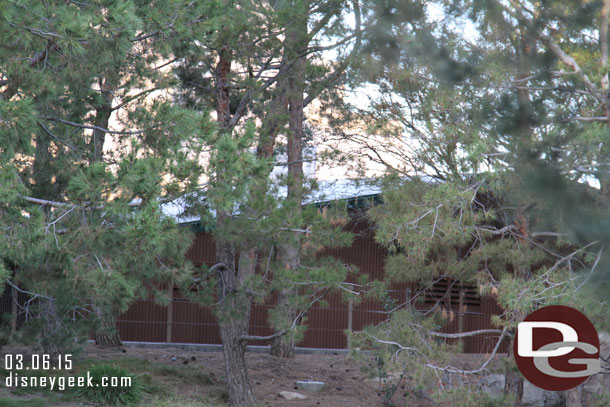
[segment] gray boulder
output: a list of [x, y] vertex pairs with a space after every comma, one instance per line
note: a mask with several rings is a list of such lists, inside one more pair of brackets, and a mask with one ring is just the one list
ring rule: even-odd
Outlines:
[[[561, 405], [561, 396], [556, 392], [546, 391], [535, 386], [526, 380], [524, 380], [524, 391], [522, 401], [523, 407], [556, 407]], [[480, 378], [479, 383], [482, 390], [494, 398], [498, 398], [502, 396], [505, 383], [505, 376], [501, 374], [490, 374]]]

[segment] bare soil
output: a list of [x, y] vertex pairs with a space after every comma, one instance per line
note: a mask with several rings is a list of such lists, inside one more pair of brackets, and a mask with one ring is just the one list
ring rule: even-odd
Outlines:
[[[381, 406], [384, 397], [383, 384], [379, 380], [368, 378], [367, 374], [361, 371], [360, 364], [346, 355], [299, 354], [293, 359], [283, 359], [260, 353], [248, 352], [247, 358], [250, 380], [257, 400], [261, 406], [277, 407], [281, 406], [308, 407], [312, 406], [335, 407], [366, 407]], [[87, 350], [88, 354], [95, 357], [113, 359], [129, 356], [170, 364], [186, 364], [199, 367], [211, 374], [221, 382], [225, 382], [224, 363], [222, 352], [211, 352], [184, 350], [173, 348], [158, 349], [126, 347], [126, 354], [116, 350], [106, 350], [91, 346]], [[409, 399], [409, 405], [421, 407], [437, 405], [426, 399], [420, 399], [411, 392], [407, 383], [402, 383], [391, 401], [403, 406], [405, 399]], [[312, 394], [297, 388], [294, 383], [299, 380], [309, 380], [322, 381], [326, 383], [325, 389], [320, 393]], [[466, 369], [477, 367], [486, 355], [461, 354], [456, 356], [456, 364]], [[307, 399], [287, 401], [278, 394], [283, 391], [296, 392], [305, 395]], [[197, 388], [188, 391], [199, 391]]]
[[[381, 404], [382, 394], [374, 390], [374, 386], [365, 381], [366, 375], [360, 371], [358, 364], [344, 355], [331, 355], [305, 354], [296, 355], [294, 359], [281, 359], [265, 354], [249, 352], [247, 358], [250, 379], [256, 399], [263, 406], [322, 406], [369, 407]], [[115, 350], [104, 350], [92, 346], [87, 349], [88, 356], [109, 360], [125, 357], [135, 357], [173, 365], [187, 364], [205, 370], [220, 382], [225, 382], [224, 363], [222, 352], [187, 351], [175, 348], [158, 349], [125, 347], [126, 353]], [[318, 394], [311, 394], [296, 388], [295, 384], [296, 380], [312, 380], [326, 382], [325, 390]], [[282, 391], [297, 392], [306, 396], [308, 399], [287, 401], [278, 394]], [[185, 389], [185, 391], [206, 391], [202, 389]]]
[[[384, 398], [383, 384], [377, 380], [369, 378], [360, 368], [360, 364], [346, 355], [299, 354], [293, 359], [282, 359], [259, 353], [249, 352], [247, 356], [250, 379], [256, 398], [260, 406], [277, 407], [281, 406], [308, 407], [314, 406], [333, 407], [366, 407], [381, 406]], [[127, 347], [123, 349], [105, 349], [88, 344], [80, 358], [91, 358], [110, 362], [124, 359], [140, 359], [160, 365], [166, 365], [178, 373], [183, 369], [190, 372], [200, 371], [211, 377], [213, 383], [196, 385], [176, 377], [165, 377], [163, 385], [172, 389], [176, 393], [191, 399], [204, 398], [208, 400], [218, 400], [213, 405], [224, 406], [223, 397], [225, 378], [223, 356], [221, 352], [210, 352], [172, 348], [145, 348]], [[414, 393], [407, 382], [400, 384], [392, 400], [397, 405], [405, 405], [407, 400], [410, 406], [424, 407], [437, 405]], [[326, 387], [321, 393], [313, 394], [296, 388], [295, 380], [312, 380], [326, 382]], [[485, 355], [458, 355], [459, 365], [464, 368], [473, 367], [480, 363]], [[297, 392], [306, 396], [304, 400], [286, 400], [278, 394], [283, 391]], [[25, 351], [18, 348], [4, 348], [2, 353], [15, 353]]]

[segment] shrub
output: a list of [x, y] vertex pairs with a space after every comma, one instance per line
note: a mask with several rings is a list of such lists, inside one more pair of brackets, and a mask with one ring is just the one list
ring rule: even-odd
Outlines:
[[[143, 387], [138, 378], [131, 374], [125, 369], [117, 366], [102, 364], [90, 366], [89, 372], [92, 378], [93, 386], [79, 388], [78, 395], [88, 401], [105, 405], [127, 405], [137, 403], [141, 398]], [[119, 387], [102, 387], [102, 377], [115, 377], [119, 378], [126, 377], [131, 377], [131, 386]]]

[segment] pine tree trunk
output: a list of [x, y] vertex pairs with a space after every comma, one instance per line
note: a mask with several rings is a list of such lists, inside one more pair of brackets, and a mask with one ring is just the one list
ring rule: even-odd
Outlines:
[[246, 341], [239, 341], [240, 336], [247, 334], [249, 319], [242, 318], [232, 320], [219, 323], [221, 337], [223, 345], [223, 352], [225, 364], [225, 370], [228, 383], [229, 403], [231, 407], [254, 407], [256, 403], [251, 388], [245, 356], [246, 348]]
[[523, 389], [523, 384], [524, 386], [523, 378], [520, 373], [520, 372], [513, 368], [509, 367], [506, 370], [506, 379], [504, 391], [504, 394], [512, 396], [516, 399], [514, 405], [516, 407], [522, 407]]
[[[11, 293], [10, 291], [11, 299], [11, 333], [10, 335], [12, 339], [15, 335], [17, 330], [18, 320], [18, 314], [19, 308], [18, 310], [19, 300], [18, 292], [16, 287], [11, 287]], [[13, 285], [17, 286], [18, 284], [17, 280], [13, 277]]]
[[[228, 388], [230, 407], [254, 407], [256, 403], [251, 389], [245, 356], [247, 341], [240, 339], [248, 334], [252, 299], [244, 291], [244, 282], [256, 271], [256, 253], [251, 250], [240, 253], [239, 268], [235, 267], [235, 249], [231, 243], [221, 241], [217, 243], [216, 255], [219, 278], [217, 289], [219, 306], [216, 310], [216, 315], [219, 322]], [[226, 220], [226, 214], [222, 211], [217, 211], [217, 225], [223, 225]]]
[[116, 325], [116, 320], [111, 313], [103, 309], [94, 303], [92, 307], [97, 318], [96, 325], [94, 329], [94, 339], [96, 345], [104, 347], [119, 347], [123, 345]]
[[[221, 276], [218, 288], [218, 296], [221, 304], [217, 312], [219, 323], [225, 363], [225, 369], [228, 382], [229, 403], [231, 407], [255, 407], [255, 401], [250, 384], [245, 356], [247, 342], [240, 338], [248, 334], [252, 299], [243, 293], [243, 284], [246, 279], [253, 274], [256, 268], [256, 259], [254, 251], [247, 251], [240, 254], [239, 269], [235, 269], [235, 249], [228, 243], [219, 243], [217, 247], [217, 258], [224, 266], [219, 269]], [[221, 212], [221, 223], [224, 216]]]
[[[104, 347], [117, 347], [122, 346], [122, 342], [116, 326], [116, 321], [112, 313], [102, 308], [94, 302], [93, 306], [93, 310], [98, 320], [94, 330], [94, 339], [96, 345]], [[112, 112], [113, 90], [109, 77], [104, 77], [99, 79], [99, 84], [101, 92], [101, 103], [96, 107], [95, 122], [95, 126], [102, 129], [107, 129]], [[106, 132], [98, 129], [94, 129], [89, 145], [89, 161], [90, 165], [102, 161], [103, 157], [103, 149], [105, 140]]]
[[[270, 354], [273, 356], [285, 358], [293, 358], [295, 354], [295, 344], [291, 335], [284, 335], [273, 339], [271, 342], [271, 349]], [[280, 309], [278, 314], [284, 318], [281, 325], [289, 326], [296, 318], [298, 312], [295, 308], [288, 305], [288, 299], [295, 294], [293, 288], [287, 288], [280, 292], [277, 305]]]
[[94, 334], [95, 342], [96, 345], [104, 347], [118, 347], [122, 346], [122, 341], [121, 341], [119, 333], [115, 331], [115, 332], [103, 330], [96, 330]]
[[[293, 66], [288, 74], [287, 101], [289, 108], [289, 130], [287, 138], [288, 182], [287, 198], [295, 202], [296, 217], [301, 210], [301, 204], [303, 200], [303, 153], [304, 131], [303, 125], [304, 119], [304, 78], [306, 59], [302, 56], [297, 55], [297, 51], [303, 48], [306, 42], [307, 24], [308, 16], [300, 15], [288, 31], [286, 35], [284, 56], [289, 61], [293, 61]], [[296, 234], [289, 238], [280, 248], [281, 261], [289, 273], [298, 269], [300, 261], [300, 236]], [[297, 294], [296, 290], [292, 287], [287, 287], [280, 292], [277, 306], [284, 321], [279, 321], [283, 329], [291, 325], [299, 311], [289, 304], [290, 297]], [[294, 357], [295, 344], [291, 335], [286, 335], [273, 339], [271, 346], [271, 355], [290, 358]]]
[[122, 342], [120, 338], [120, 335], [114, 324], [114, 321], [110, 320], [106, 320], [101, 323], [94, 331], [94, 336], [95, 344], [99, 346], [106, 347], [118, 347], [122, 346]]
[[[281, 320], [275, 321], [279, 329], [275, 332], [291, 329], [299, 310], [290, 303], [290, 299], [299, 294], [293, 285], [288, 285], [280, 290], [276, 307], [277, 312], [277, 316]], [[292, 236], [295, 241], [288, 241], [278, 248], [280, 260], [284, 268], [290, 273], [297, 270], [299, 266], [300, 254], [300, 241], [297, 236]], [[292, 334], [277, 337], [272, 340], [270, 354], [277, 357], [289, 358], [293, 358], [295, 353], [295, 344]]]
[[52, 356], [59, 356], [62, 352], [63, 348], [59, 342], [62, 328], [62, 322], [57, 312], [54, 300], [45, 298], [41, 298], [39, 302], [41, 317], [43, 323], [41, 332], [40, 343], [44, 353]]
[[272, 341], [271, 345], [271, 349], [270, 353], [272, 356], [284, 358], [293, 358], [295, 355], [295, 344], [293, 340], [289, 339], [284, 336], [276, 338]]
[[[516, 366], [513, 362], [512, 344], [508, 348], [508, 355], [507, 353], [508, 363], [506, 364], [505, 377], [505, 381], [504, 394], [515, 398], [515, 407], [521, 407], [522, 405], [523, 392], [524, 382], [523, 377]], [[513, 335], [516, 332], [512, 331]]]

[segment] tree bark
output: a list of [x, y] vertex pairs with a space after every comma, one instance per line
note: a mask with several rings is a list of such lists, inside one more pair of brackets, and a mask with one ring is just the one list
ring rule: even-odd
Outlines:
[[[98, 320], [94, 330], [94, 339], [96, 345], [106, 347], [118, 347], [123, 345], [116, 324], [116, 318], [112, 310], [104, 309], [96, 303], [96, 299], [93, 299], [93, 310]], [[94, 124], [98, 128], [108, 129], [110, 117], [112, 113], [113, 89], [112, 81], [107, 77], [99, 78], [99, 84], [102, 97], [102, 104], [96, 107], [96, 112]], [[98, 129], [94, 129], [89, 144], [89, 164], [91, 165], [103, 161], [103, 150], [106, 133]]]
[[[287, 199], [294, 203], [295, 219], [300, 219], [301, 206], [303, 199], [303, 147], [304, 131], [303, 127], [304, 115], [303, 101], [305, 84], [304, 79], [306, 58], [297, 54], [306, 44], [308, 15], [298, 17], [286, 34], [285, 47], [285, 57], [294, 65], [288, 74], [288, 83], [289, 129], [287, 139], [287, 156], [288, 166]], [[300, 258], [300, 234], [293, 233], [284, 244], [279, 247], [280, 260], [289, 274], [299, 268]], [[282, 321], [278, 321], [280, 326], [280, 330], [290, 327], [299, 311], [288, 300], [293, 296], [298, 294], [293, 286], [287, 286], [280, 291], [277, 305]], [[295, 345], [292, 335], [283, 335], [274, 339], [271, 344], [271, 355], [289, 358], [294, 357], [294, 349]]]
[[[522, 403], [524, 383], [523, 377], [516, 366], [514, 365], [513, 360], [512, 344], [510, 344], [507, 356], [508, 361], [505, 372], [505, 380], [504, 395], [515, 396], [515, 407], [521, 407]], [[514, 335], [514, 331], [511, 333]]]
[[231, 407], [254, 407], [256, 403], [251, 388], [251, 384], [249, 379], [245, 356], [246, 348], [246, 342], [237, 340], [244, 332], [247, 332], [249, 319], [240, 318], [229, 321], [220, 322], [220, 330], [223, 347], [223, 352], [228, 383], [229, 403]]
[[104, 347], [119, 347], [123, 345], [116, 325], [116, 317], [108, 310], [101, 307], [93, 302], [92, 309], [95, 314], [97, 319], [95, 328], [94, 329], [94, 339], [96, 345]]
[[[278, 297], [276, 308], [279, 312], [278, 313], [282, 318], [279, 330], [289, 329], [297, 316], [298, 310], [289, 304], [289, 300], [295, 293], [294, 287], [287, 287], [280, 291]], [[288, 334], [279, 336], [271, 340], [271, 355], [283, 358], [293, 358], [295, 345], [292, 335]], [[279, 331], [276, 328], [276, 333]]]
[[[10, 335], [12, 339], [15, 336], [17, 329], [18, 322], [19, 300], [18, 296], [19, 294], [15, 286], [11, 288], [11, 333]], [[16, 287], [18, 284], [18, 281], [13, 274], [13, 283]]]
[[59, 343], [59, 339], [61, 336], [61, 331], [63, 328], [63, 324], [60, 317], [57, 312], [55, 301], [51, 299], [44, 298], [40, 298], [39, 302], [42, 322], [41, 338], [41, 346], [45, 354], [48, 354], [52, 356], [57, 356], [61, 354], [63, 350], [63, 346]]
[[261, 136], [257, 145], [257, 157], [262, 158], [269, 159], [273, 157], [274, 148], [276, 143], [277, 136], [284, 127], [288, 111], [287, 88], [286, 68], [287, 64], [285, 56], [282, 60], [282, 65], [277, 74], [278, 76], [274, 93], [269, 106], [268, 112], [263, 121]]
[[231, 131], [230, 93], [229, 82], [229, 75], [231, 71], [232, 59], [232, 53], [231, 49], [227, 47], [223, 47], [219, 52], [219, 59], [215, 71], [216, 80], [215, 91], [216, 103], [217, 121], [221, 131]]
[[[215, 309], [220, 329], [228, 388], [229, 401], [230, 407], [254, 407], [256, 403], [251, 389], [245, 355], [247, 343], [239, 338], [248, 334], [252, 298], [245, 294], [243, 284], [247, 277], [256, 271], [256, 259], [255, 252], [246, 249], [240, 255], [240, 267], [236, 268], [236, 249], [232, 242], [219, 238], [216, 243], [217, 279], [217, 293], [219, 304]], [[229, 80], [232, 62], [232, 50], [223, 46], [219, 52], [219, 58], [215, 71], [215, 97], [217, 120], [220, 132], [231, 132], [231, 122]], [[226, 223], [230, 221], [228, 214], [223, 210], [219, 208], [216, 213], [217, 230], [222, 230]], [[224, 175], [223, 171], [220, 167], [216, 176], [221, 181]]]
[[[252, 299], [244, 293], [243, 284], [247, 277], [253, 274], [256, 268], [256, 258], [254, 250], [240, 254], [240, 267], [236, 271], [235, 262], [235, 249], [230, 243], [220, 242], [217, 246], [217, 261], [224, 266], [219, 268], [218, 298], [220, 303], [216, 313], [219, 323], [227, 379], [228, 383], [229, 403], [231, 407], [255, 407], [255, 401], [251, 388], [245, 356], [247, 342], [240, 338], [248, 334]], [[220, 214], [220, 222], [224, 222], [224, 214]]]

